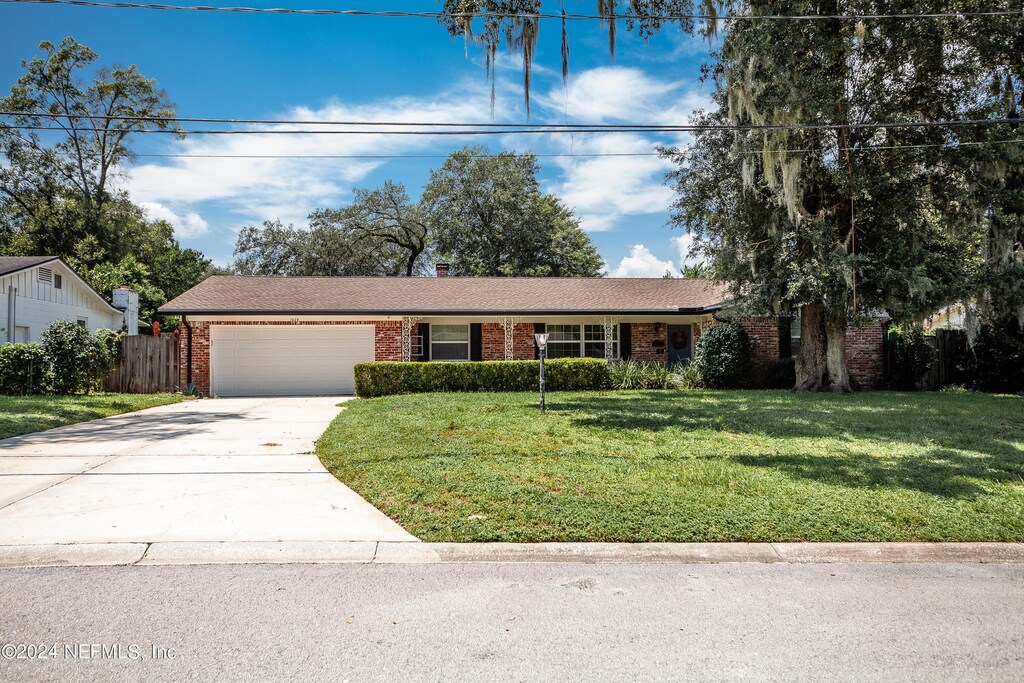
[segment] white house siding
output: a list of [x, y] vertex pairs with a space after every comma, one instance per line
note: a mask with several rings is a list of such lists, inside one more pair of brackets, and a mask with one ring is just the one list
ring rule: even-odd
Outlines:
[[[108, 307], [90, 290], [79, 283], [76, 276], [60, 263], [52, 262], [0, 277], [0, 326], [5, 332], [0, 335], [0, 341], [7, 342], [13, 336], [13, 341], [38, 341], [40, 335], [50, 322], [60, 319], [75, 321], [84, 317], [91, 332], [101, 328], [120, 329], [124, 319], [121, 313]], [[16, 313], [16, 329], [13, 335], [7, 330], [9, 290], [12, 286], [17, 288]], [[63, 280], [61, 289], [54, 288], [53, 284], [38, 281], [39, 267], [50, 268], [54, 274], [60, 274]]]

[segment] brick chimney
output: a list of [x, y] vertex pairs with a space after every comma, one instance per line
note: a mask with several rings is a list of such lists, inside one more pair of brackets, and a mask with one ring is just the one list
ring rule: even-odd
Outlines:
[[449, 270], [450, 266], [446, 263], [437, 263], [436, 266], [436, 277], [441, 278], [445, 278], [449, 276]]

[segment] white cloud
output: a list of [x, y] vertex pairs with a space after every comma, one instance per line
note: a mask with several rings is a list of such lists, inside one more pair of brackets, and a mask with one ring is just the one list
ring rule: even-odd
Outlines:
[[[687, 135], [677, 133], [609, 133], [559, 137], [555, 143], [559, 152], [582, 155], [576, 158], [564, 157], [557, 160], [562, 179], [551, 189], [576, 211], [585, 229], [594, 233], [614, 229], [630, 216], [657, 214], [668, 211], [675, 192], [664, 185], [665, 174], [675, 166], [670, 162], [653, 155], [658, 145], [686, 145]], [[539, 99], [551, 121], [562, 122], [565, 118], [584, 123], [624, 122], [661, 125], [686, 124], [694, 109], [707, 107], [710, 101], [697, 90], [689, 90], [685, 82], [657, 79], [639, 69], [612, 66], [591, 69], [572, 76], [566, 89], [555, 86]], [[635, 154], [639, 156], [586, 157], [586, 154]]]
[[[673, 167], [672, 163], [656, 156], [580, 157], [563, 157], [556, 160], [563, 179], [552, 190], [575, 210], [586, 230], [596, 232], [609, 230], [615, 227], [622, 218], [634, 215], [656, 214], [667, 211], [674, 197], [673, 191], [664, 185], [664, 176]], [[628, 134], [609, 134], [590, 137], [576, 145], [572, 152], [582, 154], [608, 153], [629, 154], [649, 154], [655, 151], [655, 142], [638, 135]], [[568, 141], [562, 140], [563, 148]]]
[[553, 112], [558, 112], [580, 122], [595, 123], [611, 120], [628, 120], [632, 122], [658, 122], [664, 113], [666, 100], [684, 87], [680, 82], [659, 80], [649, 76], [640, 69], [610, 66], [590, 69], [571, 76], [567, 86], [556, 85], [545, 94], [537, 98], [542, 105]]
[[[191, 156], [141, 164], [129, 171], [126, 187], [136, 201], [173, 212], [180, 237], [201, 235], [209, 229], [201, 215], [214, 215], [227, 224], [214, 225], [222, 237], [246, 224], [276, 218], [302, 227], [309, 212], [317, 207], [340, 206], [350, 199], [351, 188], [358, 186], [385, 163], [397, 169], [401, 160], [318, 158], [322, 156], [444, 154], [467, 143], [491, 142], [522, 151], [568, 154], [631, 153], [641, 156], [569, 157], [545, 161], [545, 189], [562, 197], [589, 232], [620, 228], [630, 217], [666, 213], [675, 195], [664, 183], [665, 173], [673, 168], [672, 163], [652, 155], [657, 145], [685, 144], [685, 135], [648, 133], [567, 135], [561, 134], [509, 135], [496, 140], [477, 136], [343, 135], [306, 135], [300, 131], [328, 126], [270, 124], [243, 128], [276, 131], [265, 135], [194, 136], [169, 143], [161, 152]], [[693, 108], [706, 105], [706, 99], [684, 82], [657, 78], [639, 69], [610, 66], [581, 71], [571, 77], [567, 98], [558, 84], [534, 98], [533, 122], [560, 123], [567, 117], [578, 122], [624, 121], [665, 124], [686, 123]], [[334, 100], [318, 108], [299, 106], [278, 113], [279, 120], [437, 122], [522, 121], [521, 84], [499, 77], [497, 107], [492, 120], [488, 86], [477, 79], [454, 85], [450, 90], [426, 97], [388, 98], [360, 105]], [[538, 71], [548, 83], [560, 83], [560, 74]], [[418, 188], [410, 187], [415, 198]]]
[[145, 210], [147, 217], [151, 220], [164, 220], [171, 224], [174, 228], [175, 235], [180, 239], [186, 239], [195, 238], [206, 234], [210, 228], [208, 222], [195, 212], [188, 212], [182, 215], [176, 213], [164, 205], [156, 202], [141, 202], [140, 206]]
[[622, 259], [616, 268], [608, 274], [612, 277], [625, 278], [662, 277], [666, 271], [670, 271], [675, 275], [676, 269], [672, 260], [659, 260], [644, 244], [637, 244], [632, 247], [630, 254]]
[[[313, 208], [340, 205], [353, 187], [386, 161], [375, 159], [321, 158], [327, 156], [355, 156], [418, 153], [430, 148], [437, 143], [427, 136], [302, 134], [303, 130], [331, 130], [330, 126], [311, 124], [245, 125], [246, 129], [276, 131], [271, 134], [208, 136], [195, 136], [176, 143], [166, 152], [190, 156], [163, 163], [145, 163], [130, 170], [127, 186], [134, 199], [149, 205], [193, 207], [204, 202], [216, 202], [227, 211], [240, 215], [240, 223], [280, 217], [283, 221], [301, 223]], [[431, 98], [395, 98], [365, 105], [351, 105], [333, 100], [321, 108], [295, 107], [280, 114], [281, 120], [332, 121], [458, 122], [463, 121], [487, 121], [490, 117], [488, 94], [476, 84]], [[453, 148], [468, 140], [457, 138], [444, 141]], [[393, 132], [410, 128], [384, 128], [366, 129]]]
[[702, 262], [704, 259], [698, 255], [691, 255], [691, 251], [694, 243], [694, 236], [691, 234], [683, 234], [673, 238], [672, 242], [678, 250], [681, 267], [692, 265]]

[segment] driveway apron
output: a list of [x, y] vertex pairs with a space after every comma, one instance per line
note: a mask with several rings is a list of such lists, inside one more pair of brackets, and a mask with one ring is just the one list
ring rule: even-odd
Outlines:
[[336, 397], [214, 399], [186, 402], [64, 427], [0, 441], [0, 545], [141, 542], [412, 541], [416, 539], [325, 470], [314, 453], [315, 442], [348, 399]]

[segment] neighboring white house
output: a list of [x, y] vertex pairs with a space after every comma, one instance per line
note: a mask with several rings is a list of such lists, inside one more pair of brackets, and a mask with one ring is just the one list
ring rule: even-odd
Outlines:
[[0, 343], [15, 342], [21, 343], [38, 341], [40, 334], [52, 321], [62, 319], [74, 321], [91, 331], [103, 328], [119, 330], [124, 325], [125, 313], [112, 306], [57, 256], [0, 257]]

